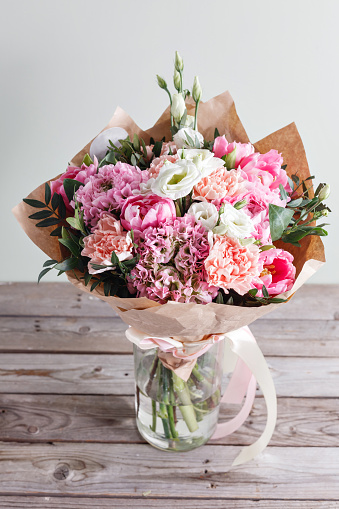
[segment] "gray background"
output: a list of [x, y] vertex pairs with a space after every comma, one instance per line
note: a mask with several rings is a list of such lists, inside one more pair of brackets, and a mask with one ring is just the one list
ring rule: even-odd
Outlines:
[[[0, 59], [1, 77], [1, 242], [0, 281], [35, 281], [46, 256], [30, 242], [11, 215], [11, 208], [42, 182], [65, 170], [67, 161], [105, 126], [118, 104], [125, 109], [143, 129], [150, 127], [167, 105], [167, 95], [156, 86], [155, 73], [161, 74], [171, 83], [174, 51], [178, 49], [185, 61], [185, 83], [191, 87], [194, 74], [198, 74], [203, 88], [203, 100], [208, 99], [228, 89], [234, 97], [239, 115], [253, 143], [295, 120], [303, 140], [311, 170], [317, 177], [317, 182], [328, 181], [332, 188], [329, 236], [325, 241], [328, 263], [312, 279], [312, 283], [339, 283], [339, 272], [337, 268], [339, 206], [335, 195], [339, 184], [338, 125], [338, 95], [339, 1], [286, 0], [279, 2], [272, 0], [169, 1], [63, 0], [1, 1]], [[57, 280], [53, 274], [45, 280]]]

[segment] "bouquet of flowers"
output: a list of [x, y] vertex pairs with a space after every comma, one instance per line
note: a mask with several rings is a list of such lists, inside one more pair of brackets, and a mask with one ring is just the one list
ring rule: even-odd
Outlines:
[[252, 146], [236, 114], [232, 98], [226, 93], [206, 103], [201, 102], [202, 90], [196, 76], [191, 91], [183, 87], [183, 61], [176, 52], [174, 75], [175, 93], [171, 94], [164, 79], [157, 76], [158, 85], [169, 95], [170, 106], [151, 130], [142, 132], [122, 110], [118, 109], [109, 125], [75, 157], [64, 173], [39, 187], [14, 210], [15, 214], [30, 237], [50, 256], [39, 276], [39, 280], [52, 269], [66, 273], [72, 283], [108, 302], [131, 327], [126, 334], [135, 344], [137, 395], [137, 418], [139, 430], [150, 443], [165, 449], [186, 450], [206, 442], [214, 432], [217, 423], [222, 373], [222, 340], [226, 335], [233, 340], [229, 346], [242, 360], [234, 372], [233, 385], [247, 377], [246, 391], [250, 385], [251, 373], [268, 371], [259, 354], [257, 366], [250, 366], [243, 351], [251, 350], [252, 338], [237, 351], [237, 341], [231, 334], [286, 300], [325, 261], [320, 237], [326, 235], [325, 223], [315, 224], [328, 215], [329, 209], [324, 202], [329, 194], [329, 186], [321, 183], [314, 191], [301, 141], [294, 124]]

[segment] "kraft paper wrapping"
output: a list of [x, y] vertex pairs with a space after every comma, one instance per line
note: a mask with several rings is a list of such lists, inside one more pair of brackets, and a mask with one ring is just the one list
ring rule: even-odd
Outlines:
[[[201, 337], [207, 334], [221, 334], [236, 330], [249, 324], [282, 304], [274, 304], [258, 307], [249, 307], [231, 306], [212, 303], [206, 305], [191, 303], [187, 304], [172, 302], [163, 305], [145, 298], [129, 298], [105, 297], [102, 288], [97, 287], [92, 294], [107, 302], [122, 319], [126, 323], [150, 335], [171, 336], [182, 337], [186, 342], [196, 340], [197, 335]], [[249, 142], [247, 134], [237, 114], [233, 100], [230, 93], [226, 92], [200, 105], [198, 117], [198, 129], [206, 139], [213, 139], [215, 126], [221, 134], [225, 134], [228, 141]], [[254, 144], [256, 150], [263, 153], [275, 149], [281, 152], [289, 175], [297, 173], [301, 180], [310, 176], [306, 155], [300, 136], [294, 122]], [[301, 240], [301, 248], [294, 247], [289, 244], [276, 243], [277, 247], [282, 247], [293, 254], [297, 271], [297, 278], [292, 289], [278, 297], [288, 298], [316, 272], [325, 261], [324, 248], [319, 236], [311, 236]], [[37, 228], [34, 221], [27, 217], [33, 212], [31, 207], [22, 202], [12, 210], [21, 226], [34, 243], [50, 257], [57, 260], [61, 260], [61, 250], [58, 239], [49, 235], [51, 228]], [[148, 143], [151, 136], [158, 140], [165, 136], [166, 140], [170, 140], [170, 117], [169, 108], [163, 113], [154, 126], [146, 131], [142, 131], [135, 123], [121, 108], [117, 108], [116, 112], [104, 130], [115, 126], [125, 128], [131, 137], [136, 133]], [[70, 282], [81, 290], [89, 293], [89, 289], [70, 272], [67, 276]], [[90, 146], [90, 141], [72, 160], [72, 164], [80, 165]], [[44, 183], [27, 197], [43, 201], [44, 191]], [[195, 106], [188, 100], [188, 113], [192, 114]]]

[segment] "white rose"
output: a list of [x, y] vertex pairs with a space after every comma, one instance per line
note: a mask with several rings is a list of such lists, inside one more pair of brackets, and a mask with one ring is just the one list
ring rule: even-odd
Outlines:
[[224, 162], [222, 159], [215, 157], [213, 153], [206, 149], [199, 149], [191, 148], [189, 149], [181, 149], [177, 152], [180, 158], [183, 158], [187, 160], [192, 160], [198, 166], [202, 173], [202, 178], [207, 176], [215, 170], [224, 166]]
[[[192, 146], [189, 140], [191, 138], [194, 144], [197, 136], [197, 138], [199, 143], [201, 147], [202, 147], [204, 143], [204, 139], [201, 133], [195, 130], [190, 127], [185, 127], [181, 129], [173, 136], [173, 140], [178, 148], [192, 148]], [[194, 117], [193, 120], [194, 122]]]
[[194, 216], [197, 221], [199, 220], [206, 229], [207, 230], [213, 230], [218, 220], [218, 216], [219, 216], [217, 208], [212, 203], [204, 202], [197, 203], [193, 203], [188, 210], [187, 214]]
[[185, 102], [181, 93], [177, 93], [172, 95], [172, 98], [171, 113], [175, 120], [175, 121], [179, 123], [184, 114], [186, 107]]
[[191, 160], [180, 159], [174, 163], [166, 162], [161, 169], [158, 176], [152, 184], [152, 191], [159, 196], [173, 199], [174, 200], [188, 195], [192, 190], [194, 185], [202, 179], [201, 173], [195, 164]]
[[220, 215], [220, 224], [213, 229], [213, 233], [221, 235], [226, 235], [233, 238], [242, 239], [249, 237], [254, 229], [254, 225], [250, 218], [246, 215], [244, 211], [235, 209], [231, 204], [225, 202], [223, 211]]

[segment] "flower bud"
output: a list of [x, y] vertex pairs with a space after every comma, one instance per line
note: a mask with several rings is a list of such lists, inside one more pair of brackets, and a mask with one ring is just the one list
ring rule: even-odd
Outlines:
[[192, 94], [193, 99], [196, 103], [200, 101], [202, 96], [202, 90], [200, 85], [199, 80], [197, 76], [195, 76], [193, 85]]
[[165, 80], [161, 77], [158, 75], [156, 75], [158, 84], [160, 88], [165, 89], [167, 89], [167, 84]]
[[245, 199], [242, 200], [237, 202], [233, 205], [235, 209], [239, 210], [244, 207], [247, 203], [247, 200]]
[[180, 92], [181, 84], [180, 74], [175, 68], [173, 78], [174, 86], [178, 92]]
[[329, 197], [330, 193], [330, 186], [331, 185], [327, 184], [320, 190], [318, 197], [320, 201], [324, 201], [325, 200]]
[[171, 113], [177, 123], [179, 123], [184, 114], [186, 108], [185, 103], [185, 102], [181, 93], [180, 93], [173, 94], [172, 99]]
[[327, 216], [329, 215], [329, 211], [327, 209], [323, 209], [322, 212], [322, 216], [328, 217]]
[[183, 71], [184, 67], [183, 60], [180, 56], [178, 52], [179, 51], [176, 51], [175, 56], [175, 69], [178, 71]]

